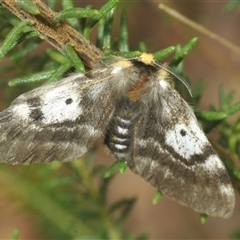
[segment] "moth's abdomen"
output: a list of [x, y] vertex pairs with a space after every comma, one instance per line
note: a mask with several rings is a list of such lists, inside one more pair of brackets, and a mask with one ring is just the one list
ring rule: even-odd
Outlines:
[[110, 126], [107, 133], [105, 137], [105, 143], [113, 154], [119, 159], [123, 159], [127, 160], [128, 157], [132, 134], [131, 133], [131, 119], [123, 116], [117, 115], [115, 115], [112, 120]]
[[120, 102], [119, 106], [115, 112], [112, 118], [106, 133], [105, 138], [105, 143], [108, 147], [109, 149], [117, 158], [123, 160], [121, 159], [127, 160], [129, 159], [132, 148], [134, 126], [139, 115], [139, 104], [136, 103], [138, 102], [133, 102], [129, 100], [125, 100]]

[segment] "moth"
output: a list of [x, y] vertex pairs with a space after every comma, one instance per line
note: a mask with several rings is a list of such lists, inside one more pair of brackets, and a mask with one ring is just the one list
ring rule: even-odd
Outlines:
[[146, 53], [135, 59], [127, 59], [119, 57], [117, 61], [90, 71], [85, 74], [79, 73], [72, 75], [57, 82], [37, 88], [21, 95], [6, 109], [0, 113], [0, 162], [11, 164], [49, 163], [54, 160], [63, 161], [70, 161], [79, 158], [87, 152], [99, 138], [103, 137], [104, 141], [111, 153], [121, 160], [126, 161], [130, 169], [143, 178], [154, 187], [161, 190], [163, 194], [183, 205], [189, 207], [198, 212], [220, 217], [227, 218], [231, 216], [235, 205], [234, 191], [226, 169], [203, 132], [192, 110], [188, 105], [172, 87], [167, 75], [167, 71], [160, 67], [154, 60], [153, 55]]

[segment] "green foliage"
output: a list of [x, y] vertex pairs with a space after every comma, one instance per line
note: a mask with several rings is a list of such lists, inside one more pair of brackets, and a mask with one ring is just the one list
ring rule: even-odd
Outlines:
[[65, 55], [75, 68], [77, 70], [80, 72], [85, 72], [85, 70], [84, 66], [82, 62], [79, 58], [77, 54], [73, 48], [69, 43], [67, 43], [64, 48]]
[[201, 214], [200, 220], [202, 224], [206, 223], [207, 219], [208, 216], [205, 214]]
[[[111, 206], [107, 201], [107, 188], [111, 179], [104, 179], [103, 176], [106, 169], [103, 167], [96, 167], [88, 166], [91, 159], [80, 159], [80, 160], [65, 164], [57, 163], [42, 165], [19, 166], [18, 170], [18, 174], [6, 171], [6, 167], [2, 165], [0, 180], [5, 186], [8, 192], [14, 194], [18, 199], [22, 199], [27, 210], [35, 213], [35, 221], [40, 222], [44, 230], [44, 234], [42, 238], [69, 239], [82, 239], [86, 238], [109, 239], [121, 239], [129, 235], [121, 233], [121, 227], [125, 219], [133, 205], [135, 199], [125, 199], [114, 202]], [[96, 186], [95, 179], [99, 176], [100, 180]]]
[[31, 22], [27, 21], [23, 22], [21, 22], [13, 28], [11, 32], [9, 33], [3, 42], [0, 51], [0, 59], [1, 59], [14, 47], [18, 44], [22, 33], [25, 27], [31, 24]]
[[231, 234], [231, 238], [229, 239], [238, 240], [240, 239], [240, 230], [236, 231], [235, 231]]
[[58, 22], [65, 19], [78, 18], [89, 18], [89, 21], [85, 24], [84, 29], [84, 36], [88, 39], [91, 31], [95, 24], [101, 19], [111, 12], [117, 5], [120, 1], [121, 0], [110, 0], [105, 4], [98, 10], [94, 10], [87, 8], [69, 8], [60, 12], [55, 18], [55, 21]]
[[163, 195], [161, 191], [159, 190], [158, 190], [155, 195], [152, 202], [154, 203], [152, 204], [157, 204], [161, 199]]
[[40, 13], [40, 11], [36, 5], [35, 4], [34, 5], [32, 1], [28, 0], [17, 0], [16, 2], [17, 6], [29, 13], [34, 14], [32, 15], [36, 15]]
[[175, 55], [172, 60], [170, 64], [172, 66], [177, 66], [183, 61], [184, 57], [186, 57], [189, 52], [194, 48], [198, 40], [197, 38], [194, 38], [190, 40], [189, 43], [188, 43], [183, 47], [182, 47], [179, 45], [176, 46], [176, 51]]
[[240, 5], [240, 0], [232, 0], [225, 6], [225, 10], [229, 12], [230, 11], [232, 11]]
[[19, 237], [19, 229], [15, 228], [17, 229], [14, 229], [11, 237], [10, 240], [17, 240]]
[[124, 173], [128, 166], [126, 162], [120, 160], [118, 161], [117, 161], [110, 167], [109, 168], [105, 173], [104, 177], [107, 178], [111, 177], [112, 176], [117, 172], [122, 173]]
[[[22, 200], [26, 209], [35, 213], [36, 219], [41, 224], [45, 235], [41, 238], [73, 239], [147, 239], [146, 233], [138, 236], [123, 232], [122, 227], [136, 199], [121, 199], [110, 205], [107, 200], [108, 186], [116, 172], [125, 172], [127, 164], [119, 160], [108, 169], [104, 166], [93, 166], [94, 151], [90, 151], [88, 155], [83, 159], [69, 163], [53, 163], [45, 165], [17, 166], [13, 175], [8, 166], [0, 165], [0, 180], [5, 190]], [[67, 71], [71, 72], [75, 70], [84, 72], [84, 66], [70, 44], [65, 44], [65, 56], [52, 49], [48, 49], [44, 55], [34, 55], [34, 51], [38, 50], [41, 42], [39, 35], [31, 29], [31, 22], [19, 20], [4, 9], [0, 9], [0, 39], [4, 40], [0, 48], [0, 59], [7, 55], [11, 60], [10, 64], [0, 71], [1, 73], [5, 72], [18, 71], [20, 76], [8, 82], [11, 87], [28, 83], [36, 83], [43, 80], [47, 83], [60, 79]], [[110, 0], [98, 10], [93, 9], [89, 6], [85, 8], [74, 8], [73, 1], [67, 1], [61, 0], [64, 9], [56, 17], [54, 21], [58, 22], [64, 19], [75, 28], [83, 32], [84, 36], [88, 39], [94, 25], [98, 23], [97, 46], [106, 50], [103, 60], [107, 61], [114, 55], [113, 51], [119, 51], [120, 55], [130, 58], [139, 56], [142, 51], [147, 51], [144, 43], [139, 44], [139, 50], [129, 52], [128, 39], [127, 17], [125, 11], [121, 13], [119, 36], [119, 41], [112, 41], [111, 34], [114, 12], [119, 0]], [[219, 92], [219, 109], [213, 108], [205, 112], [197, 112], [198, 118], [202, 121], [205, 131], [209, 132], [216, 127], [220, 136], [218, 144], [226, 151], [218, 151], [224, 160], [231, 175], [240, 181], [240, 172], [234, 163], [234, 159], [240, 157], [240, 117], [232, 125], [227, 121], [229, 117], [240, 110], [240, 103], [233, 104], [234, 92], [226, 93], [222, 87]], [[187, 101], [197, 108], [203, 89], [203, 84], [200, 80], [195, 86], [191, 86], [189, 79], [184, 73], [183, 60], [196, 44], [198, 38], [193, 38], [184, 46], [172, 46], [154, 53], [157, 62], [176, 52], [169, 65], [174, 72], [185, 77], [192, 88], [193, 99], [185, 87], [179, 80], [175, 84], [177, 89]], [[26, 5], [23, 0], [18, 2], [23, 9], [34, 14], [38, 14], [38, 9], [31, 5]], [[157, 203], [161, 198], [162, 194], [158, 192], [152, 202]], [[15, 229], [11, 239], [18, 239], [19, 232]], [[206, 221], [206, 216], [201, 216], [201, 222]], [[49, 1], [54, 8], [56, 1]], [[10, 92], [7, 97], [11, 98]], [[98, 184], [95, 183], [98, 178]]]

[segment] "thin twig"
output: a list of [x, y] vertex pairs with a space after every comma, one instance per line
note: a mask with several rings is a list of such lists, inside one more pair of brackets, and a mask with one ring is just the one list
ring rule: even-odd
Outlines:
[[240, 48], [237, 46], [233, 44], [224, 38], [216, 34], [199, 24], [198, 24], [187, 18], [175, 10], [171, 8], [170, 8], [163, 4], [159, 4], [159, 8], [163, 10], [180, 21], [193, 28], [205, 35], [217, 41], [234, 52], [240, 55]]
[[33, 21], [34, 23], [31, 27], [36, 31], [42, 35], [44, 39], [59, 51], [64, 53], [64, 47], [66, 43], [70, 43], [77, 53], [81, 59], [84, 65], [89, 69], [91, 69], [95, 67], [102, 57], [103, 54], [100, 49], [99, 49], [85, 39], [80, 33], [70, 26], [65, 22], [55, 23], [54, 19], [57, 13], [53, 11], [40, 0], [33, 0], [33, 3], [37, 6], [41, 13], [34, 15], [29, 13], [18, 7], [15, 0], [0, 0], [0, 3], [5, 7], [11, 12], [19, 18], [24, 21]]

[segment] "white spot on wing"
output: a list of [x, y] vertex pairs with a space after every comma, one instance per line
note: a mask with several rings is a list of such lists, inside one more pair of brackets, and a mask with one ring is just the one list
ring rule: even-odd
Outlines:
[[[82, 113], [82, 109], [80, 106], [80, 97], [78, 93], [72, 92], [72, 88], [66, 89], [66, 86], [60, 86], [47, 92], [42, 98], [43, 104], [41, 108], [42, 114], [43, 112], [43, 122], [48, 124], [49, 123], [60, 123], [68, 120], [73, 121], [75, 121]], [[69, 104], [66, 104], [66, 100], [70, 98], [73, 101]]]
[[[193, 154], [203, 154], [203, 150], [205, 145], [209, 143], [206, 137], [194, 121], [193, 121], [191, 122], [190, 122], [188, 127], [187, 127], [183, 124], [176, 124], [173, 129], [168, 130], [165, 135], [166, 139], [166, 144], [172, 147], [175, 151], [177, 153], [183, 157], [187, 160], [189, 160]], [[181, 130], [185, 131], [185, 135], [183, 136], [182, 137]]]

